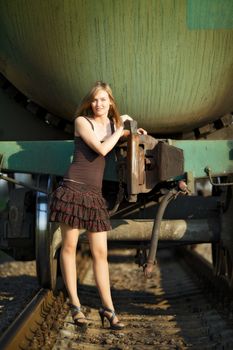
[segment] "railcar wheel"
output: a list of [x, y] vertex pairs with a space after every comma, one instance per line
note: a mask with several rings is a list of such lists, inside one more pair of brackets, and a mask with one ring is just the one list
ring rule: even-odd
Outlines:
[[[221, 207], [221, 240], [217, 243], [212, 243], [212, 251], [213, 267], [213, 271], [215, 275], [226, 280], [231, 288], [233, 288], [233, 239], [232, 232], [233, 218], [232, 214], [233, 210], [233, 199], [232, 195], [233, 191], [233, 186], [221, 188], [221, 195], [220, 199]], [[231, 183], [233, 179], [232, 180], [232, 176], [228, 178], [228, 182]]]
[[[54, 238], [57, 226], [56, 226], [48, 221], [49, 211], [49, 197], [47, 193], [37, 192], [36, 201], [36, 263], [38, 280], [41, 286], [45, 288], [49, 288], [53, 290], [56, 288], [57, 278], [57, 271], [58, 243], [54, 244]], [[50, 176], [40, 175], [39, 174], [37, 186], [50, 193], [54, 186], [54, 178]]]
[[214, 275], [218, 277], [223, 276], [225, 276], [225, 270], [226, 272], [225, 263], [225, 253], [223, 248], [220, 243], [213, 243], [212, 246], [212, 251], [213, 269]]
[[225, 272], [226, 278], [230, 288], [233, 288], [233, 258], [232, 251], [231, 251], [228, 249], [226, 249], [225, 257], [226, 265], [226, 274]]
[[213, 269], [214, 275], [218, 277], [223, 278], [226, 280], [230, 288], [233, 288], [233, 251], [231, 250], [227, 247], [223, 246], [220, 244], [212, 244], [212, 249]]

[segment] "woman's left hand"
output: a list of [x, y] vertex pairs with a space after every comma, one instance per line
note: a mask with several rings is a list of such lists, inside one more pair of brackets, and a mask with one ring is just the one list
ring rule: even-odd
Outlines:
[[142, 128], [138, 128], [137, 131], [138, 134], [141, 134], [146, 135], [147, 133], [147, 131]]
[[123, 123], [128, 120], [131, 121], [133, 120], [131, 116], [130, 118], [130, 116], [125, 114], [126, 115], [121, 115], [120, 117], [122, 121], [122, 123]]

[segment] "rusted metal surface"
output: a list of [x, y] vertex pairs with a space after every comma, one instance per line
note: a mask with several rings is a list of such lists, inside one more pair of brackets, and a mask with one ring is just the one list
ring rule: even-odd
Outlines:
[[139, 135], [135, 135], [131, 134], [129, 137], [127, 152], [127, 179], [128, 199], [131, 202], [133, 202], [138, 198], [134, 196], [139, 193], [139, 186], [138, 179], [139, 171], [142, 171], [143, 167], [140, 168], [139, 163]]
[[53, 303], [55, 298], [51, 292], [41, 289], [35, 296], [32, 300], [24, 310], [15, 320], [8, 330], [4, 333], [0, 340], [0, 348], [3, 350], [15, 350], [25, 348], [28, 346], [30, 341], [33, 337], [35, 328], [43, 321], [43, 310], [50, 308]]
[[[184, 161], [183, 156], [183, 150], [170, 145], [160, 140], [160, 141], [148, 135], [140, 135], [135, 132], [135, 121], [131, 121], [130, 126], [131, 132], [128, 138], [127, 145], [127, 152], [121, 152], [122, 157], [118, 159], [121, 165], [124, 164], [126, 169], [124, 172], [125, 176], [124, 180], [127, 184], [128, 202], [137, 202], [137, 194], [142, 193], [146, 193], [152, 190], [157, 183], [169, 180], [178, 176], [182, 176], [184, 171], [183, 165]], [[121, 147], [126, 148], [124, 144]]]

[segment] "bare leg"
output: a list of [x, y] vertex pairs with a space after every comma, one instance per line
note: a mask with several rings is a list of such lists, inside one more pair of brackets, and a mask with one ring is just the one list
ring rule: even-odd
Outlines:
[[100, 296], [103, 306], [110, 307], [108, 308], [113, 308], [113, 305], [110, 290], [109, 271], [108, 267], [107, 254], [107, 232], [88, 232], [88, 236], [90, 247], [93, 259], [93, 268], [96, 284], [99, 291]]
[[77, 293], [77, 282], [76, 259], [76, 250], [78, 241], [79, 233], [78, 229], [74, 229], [67, 225], [63, 223], [60, 225], [62, 237], [62, 246], [60, 256], [60, 261], [62, 274], [63, 278], [68, 294], [70, 302], [71, 303], [77, 306], [80, 306], [80, 302]]
[[[103, 307], [106, 307], [114, 311], [114, 308], [111, 295], [110, 286], [109, 271], [107, 257], [107, 232], [88, 232], [88, 236], [90, 247], [93, 259], [93, 268], [96, 284], [99, 292]], [[114, 319], [114, 323], [118, 322], [118, 318], [116, 316]], [[108, 315], [111, 316], [111, 314]]]

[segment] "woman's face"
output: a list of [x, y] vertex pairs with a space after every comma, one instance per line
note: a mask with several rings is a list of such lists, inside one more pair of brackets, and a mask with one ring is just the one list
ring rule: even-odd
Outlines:
[[108, 113], [111, 103], [108, 93], [104, 90], [99, 90], [95, 95], [91, 104], [92, 109], [95, 116], [99, 116], [108, 115]]

